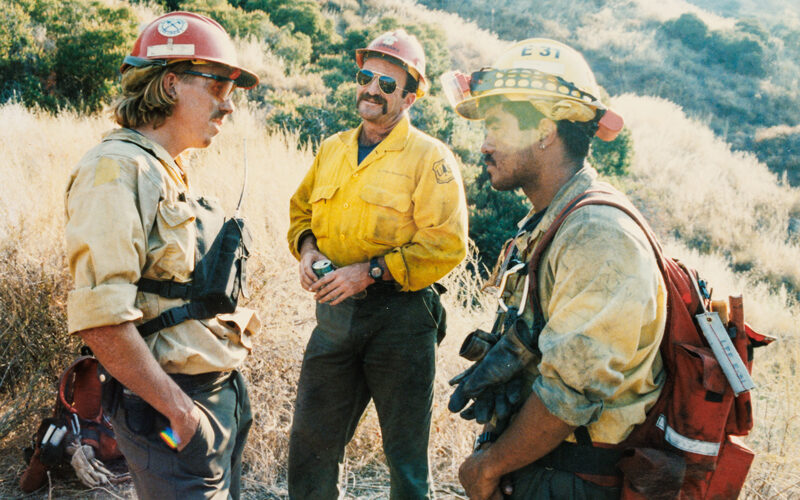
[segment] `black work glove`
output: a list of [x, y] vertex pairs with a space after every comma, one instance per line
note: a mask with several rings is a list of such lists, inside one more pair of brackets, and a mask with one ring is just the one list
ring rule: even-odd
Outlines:
[[519, 375], [527, 364], [534, 359], [533, 340], [530, 330], [524, 322], [520, 319], [514, 323], [481, 360], [448, 382], [452, 386], [457, 386], [449, 401], [448, 408], [451, 412], [460, 412], [471, 399], [476, 399], [476, 418], [479, 412], [482, 418], [485, 407], [490, 406], [486, 400], [492, 399], [488, 392], [478, 406], [478, 397], [487, 389], [504, 384]]
[[518, 376], [505, 383], [493, 386], [486, 389], [474, 398], [474, 403], [460, 413], [461, 417], [468, 420], [474, 419], [479, 423], [484, 424], [489, 423], [493, 415], [496, 416], [495, 429], [504, 429], [510, 417], [522, 406], [522, 391], [524, 380], [523, 376]]

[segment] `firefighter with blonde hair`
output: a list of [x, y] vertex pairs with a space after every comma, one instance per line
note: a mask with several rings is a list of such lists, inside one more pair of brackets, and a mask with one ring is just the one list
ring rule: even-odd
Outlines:
[[117, 443], [129, 466], [139, 499], [239, 498], [241, 490], [242, 453], [252, 420], [246, 385], [238, 369], [249, 353], [260, 322], [254, 312], [228, 303], [219, 314], [216, 306], [199, 300], [208, 297], [195, 272], [199, 263], [212, 254], [210, 249], [226, 219], [217, 202], [195, 195], [180, 155], [188, 149], [208, 147], [234, 109], [233, 90], [257, 85], [258, 77], [238, 64], [232, 40], [219, 24], [208, 17], [188, 12], [173, 12], [155, 19], [144, 28], [122, 65], [122, 95], [114, 106], [114, 116], [120, 127], [105, 135], [100, 144], [85, 154], [71, 174], [66, 195], [66, 250], [75, 288], [69, 293], [67, 308], [69, 333], [79, 335], [103, 365], [104, 407], [113, 424]]
[[522, 189], [533, 208], [519, 224], [516, 236], [506, 244], [490, 281], [499, 288], [500, 308], [492, 331], [474, 331], [465, 341], [461, 353], [475, 364], [451, 381], [456, 388], [449, 402], [450, 410], [487, 425], [476, 441], [475, 452], [463, 462], [458, 473], [469, 499], [535, 499], [620, 498], [620, 476], [614, 468], [619, 451], [605, 449], [624, 440], [657, 400], [666, 379], [659, 350], [667, 316], [665, 284], [647, 237], [634, 220], [614, 206], [584, 205], [569, 213], [541, 254], [534, 255], [549, 227], [583, 192], [600, 189], [624, 196], [598, 180], [598, 173], [585, 162], [593, 137], [611, 141], [622, 127], [622, 119], [601, 102], [600, 89], [584, 56], [563, 43], [546, 39], [529, 39], [512, 45], [493, 66], [471, 74], [449, 73], [443, 76], [443, 87], [462, 118], [485, 121], [486, 136], [481, 148], [492, 187], [500, 191]]

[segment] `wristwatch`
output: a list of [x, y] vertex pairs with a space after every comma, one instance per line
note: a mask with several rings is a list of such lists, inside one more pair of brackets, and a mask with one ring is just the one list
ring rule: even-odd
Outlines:
[[381, 266], [377, 257], [370, 258], [369, 276], [376, 282], [382, 281], [384, 273], [384, 268]]
[[496, 441], [499, 436], [496, 433], [489, 431], [482, 433], [478, 435], [475, 441], [473, 449], [474, 451], [478, 451], [481, 447], [481, 445], [487, 442], [492, 442]]

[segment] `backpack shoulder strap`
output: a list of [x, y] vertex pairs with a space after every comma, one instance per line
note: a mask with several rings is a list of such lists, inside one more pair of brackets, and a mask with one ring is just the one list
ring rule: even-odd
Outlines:
[[529, 299], [533, 308], [541, 314], [541, 307], [539, 299], [538, 282], [538, 268], [542, 256], [554, 238], [566, 218], [574, 211], [587, 205], [605, 205], [617, 208], [633, 219], [642, 230], [647, 238], [654, 252], [660, 272], [667, 279], [667, 264], [660, 245], [649, 225], [641, 214], [629, 201], [613, 191], [596, 189], [586, 191], [573, 198], [558, 215], [545, 232], [539, 241], [529, 261], [529, 273], [532, 284]]

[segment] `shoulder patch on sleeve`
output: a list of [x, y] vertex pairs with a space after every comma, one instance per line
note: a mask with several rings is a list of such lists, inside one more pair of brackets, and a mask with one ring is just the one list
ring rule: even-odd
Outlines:
[[448, 183], [454, 180], [454, 174], [451, 168], [446, 163], [445, 159], [441, 159], [433, 164], [433, 169], [437, 183], [442, 184]]
[[98, 186], [116, 180], [120, 175], [120, 166], [116, 160], [102, 156], [99, 160], [95, 170], [94, 186]]

